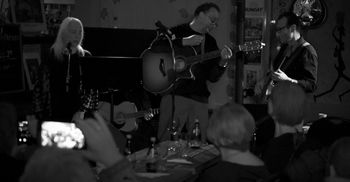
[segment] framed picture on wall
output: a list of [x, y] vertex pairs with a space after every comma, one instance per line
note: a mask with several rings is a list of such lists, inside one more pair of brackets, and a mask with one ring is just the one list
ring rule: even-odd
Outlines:
[[44, 31], [46, 31], [46, 21], [45, 17], [44, 12], [43, 0], [10, 0], [11, 11], [12, 15], [13, 23], [17, 23], [21, 25], [21, 29], [23, 33], [31, 34], [36, 33], [40, 33]]
[[258, 64], [248, 64], [244, 65], [244, 77], [243, 84], [245, 89], [254, 89], [255, 86], [258, 81], [258, 78], [260, 78], [260, 65]]
[[38, 72], [41, 61], [40, 45], [24, 45], [23, 48], [23, 61], [25, 73], [25, 77], [26, 77], [29, 89], [32, 90], [34, 87], [35, 82], [37, 73]]

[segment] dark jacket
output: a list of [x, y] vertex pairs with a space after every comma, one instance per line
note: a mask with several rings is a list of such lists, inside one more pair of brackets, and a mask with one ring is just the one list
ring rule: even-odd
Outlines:
[[302, 45], [306, 42], [302, 37], [298, 41], [298, 45], [301, 46], [300, 52], [298, 48], [293, 52], [289, 58], [293, 58], [289, 61], [288, 56], [282, 65], [281, 63], [285, 55], [286, 45], [282, 45], [281, 49], [275, 59], [273, 63], [273, 69], [276, 70], [281, 64], [281, 69], [283, 71], [291, 78], [297, 80], [299, 85], [303, 87], [306, 92], [310, 93], [315, 91], [316, 89], [317, 80], [318, 58], [316, 51], [312, 45], [308, 44], [305, 46]]

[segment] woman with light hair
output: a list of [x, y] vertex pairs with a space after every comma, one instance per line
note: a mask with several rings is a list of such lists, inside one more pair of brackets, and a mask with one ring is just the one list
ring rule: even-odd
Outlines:
[[232, 103], [228, 103], [216, 109], [215, 109], [209, 121], [209, 125], [207, 131], [207, 138], [220, 150], [221, 156], [221, 160], [214, 166], [206, 170], [200, 177], [200, 181], [226, 181], [230, 178], [230, 181], [239, 181], [244, 180], [249, 181], [254, 181], [267, 178], [269, 174], [262, 161], [250, 151], [250, 144], [255, 128], [255, 122], [252, 116], [243, 106]]
[[50, 49], [49, 60], [43, 60], [40, 71], [39, 76], [34, 89], [34, 111], [39, 117], [39, 119], [46, 120], [53, 120], [66, 121], [70, 122], [73, 114], [79, 110], [82, 89], [81, 76], [82, 74], [79, 62], [79, 57], [89, 56], [91, 55], [89, 51], [83, 49], [82, 44], [84, 33], [84, 29], [82, 23], [79, 19], [72, 17], [67, 17], [61, 22], [56, 39]]

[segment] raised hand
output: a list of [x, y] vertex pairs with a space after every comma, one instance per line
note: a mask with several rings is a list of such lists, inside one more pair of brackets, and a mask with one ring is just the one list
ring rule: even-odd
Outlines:
[[221, 58], [223, 59], [227, 59], [231, 58], [233, 54], [231, 49], [226, 44], [223, 49], [221, 51]]
[[119, 151], [113, 138], [105, 122], [98, 112], [94, 112], [94, 118], [85, 119], [85, 120], [80, 119], [76, 119], [77, 126], [81, 129], [85, 137], [86, 142], [87, 146], [87, 150], [82, 151], [83, 155], [89, 159], [101, 163], [107, 167], [111, 166], [122, 159], [123, 155]]

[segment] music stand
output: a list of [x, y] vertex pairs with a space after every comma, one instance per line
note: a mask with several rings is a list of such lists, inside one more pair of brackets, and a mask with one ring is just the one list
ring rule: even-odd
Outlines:
[[114, 108], [114, 92], [117, 92], [119, 90], [129, 89], [137, 87], [142, 84], [142, 58], [136, 57], [119, 57], [97, 56], [80, 57], [79, 59], [81, 67], [83, 89], [90, 89], [99, 90], [103, 92], [101, 93], [106, 93], [110, 94], [110, 107], [110, 120], [113, 124]]

